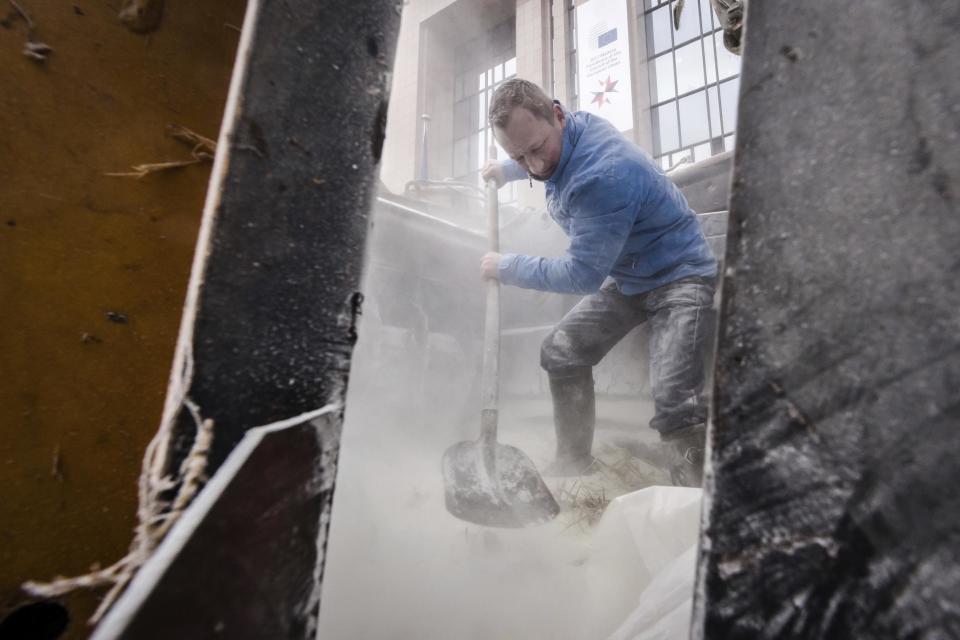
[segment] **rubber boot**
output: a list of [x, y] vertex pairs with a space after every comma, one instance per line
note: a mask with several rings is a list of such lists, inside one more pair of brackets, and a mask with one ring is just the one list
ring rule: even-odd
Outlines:
[[549, 379], [554, 411], [554, 420], [557, 442], [556, 458], [544, 471], [544, 475], [565, 477], [583, 475], [595, 463], [591, 455], [593, 437], [595, 428], [595, 406], [594, 383], [591, 368], [579, 368], [561, 373], [549, 372]]
[[669, 471], [672, 483], [676, 486], [693, 487], [701, 487], [703, 478], [703, 468], [705, 457], [705, 425], [698, 425], [694, 427], [690, 427], [662, 436], [664, 442], [670, 449]]

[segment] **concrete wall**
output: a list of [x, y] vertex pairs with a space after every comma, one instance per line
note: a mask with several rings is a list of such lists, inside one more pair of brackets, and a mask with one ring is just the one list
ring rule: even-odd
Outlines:
[[381, 180], [394, 192], [402, 192], [405, 183], [415, 178], [420, 154], [420, 135], [422, 99], [420, 84], [422, 76], [420, 59], [423, 49], [421, 23], [429, 17], [452, 4], [455, 0], [414, 0], [403, 5], [401, 26], [393, 74], [386, 137], [381, 165]]

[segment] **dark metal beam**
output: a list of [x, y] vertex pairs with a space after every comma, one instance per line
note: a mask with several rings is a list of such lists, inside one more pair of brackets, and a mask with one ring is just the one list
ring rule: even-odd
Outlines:
[[329, 521], [329, 506], [332, 498], [341, 424], [335, 408], [322, 415], [282, 425], [251, 429], [132, 582], [128, 590], [96, 630], [93, 639], [129, 638], [138, 640], [180, 638], [313, 638], [316, 632], [324, 556], [317, 543]]
[[[321, 3], [304, 0], [249, 0], [197, 248], [164, 419], [172, 428], [172, 445], [157, 455], [174, 472], [191, 449], [197, 425], [186, 404], [214, 423], [213, 442], [206, 470], [213, 478], [98, 629], [96, 638], [163, 637], [306, 638], [315, 628], [347, 377], [361, 299], [358, 293], [371, 205], [385, 129], [389, 86], [402, 2], [378, 0]], [[325, 407], [321, 422], [300, 419], [280, 430], [256, 431], [235, 451], [249, 430], [306, 414], [314, 416]]]
[[[376, 188], [376, 174], [384, 137], [388, 87], [402, 3], [382, 0], [329, 3], [251, 0], [251, 11], [256, 11], [245, 76], [234, 80], [242, 85], [234, 121], [224, 125], [230, 129], [229, 154], [222, 181], [210, 187], [220, 191], [208, 244], [197, 249], [207, 254], [193, 335], [194, 374], [188, 395], [217, 426], [211, 461], [216, 468], [248, 429], [317, 408], [342, 397], [355, 335], [353, 326], [368, 224], [367, 216]], [[192, 437], [191, 423], [182, 431]]]
[[955, 460], [960, 447], [960, 216], [958, 210], [960, 175], [960, 85], [953, 70], [960, 55], [960, 8], [953, 0], [860, 0], [838, 4], [770, 0], [749, 4], [716, 379], [715, 405], [694, 626], [695, 638], [960, 638], [960, 469]]

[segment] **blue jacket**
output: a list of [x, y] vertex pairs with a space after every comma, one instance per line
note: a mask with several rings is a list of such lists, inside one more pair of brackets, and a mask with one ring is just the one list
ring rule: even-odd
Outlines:
[[[499, 279], [504, 284], [559, 293], [590, 293], [598, 290], [608, 276], [615, 280], [621, 292], [627, 295], [639, 294], [689, 276], [714, 277], [717, 271], [717, 262], [707, 243], [694, 213], [679, 190], [638, 146], [627, 140], [606, 120], [585, 112], [566, 113], [561, 158], [551, 178], [545, 182], [548, 212], [570, 238], [570, 246], [564, 256], [551, 258], [505, 253], [499, 265]], [[525, 179], [526, 174], [515, 161], [507, 160], [502, 164], [507, 180]]]

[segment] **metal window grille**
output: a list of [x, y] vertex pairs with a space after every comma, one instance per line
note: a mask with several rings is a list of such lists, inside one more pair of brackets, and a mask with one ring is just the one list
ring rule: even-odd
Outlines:
[[[721, 30], [708, 0], [687, 0], [680, 16], [680, 29], [674, 28], [673, 15], [678, 0], [644, 0], [638, 26], [647, 34], [646, 58], [649, 69], [651, 103], [650, 110], [654, 144], [653, 157], [666, 169], [686, 159], [696, 161], [732, 148], [735, 134], [735, 112], [739, 80], [739, 60], [723, 48]], [[693, 55], [699, 48], [700, 76], [685, 75], [681, 84], [679, 51], [685, 56]], [[707, 136], [696, 135], [705, 129]]]

